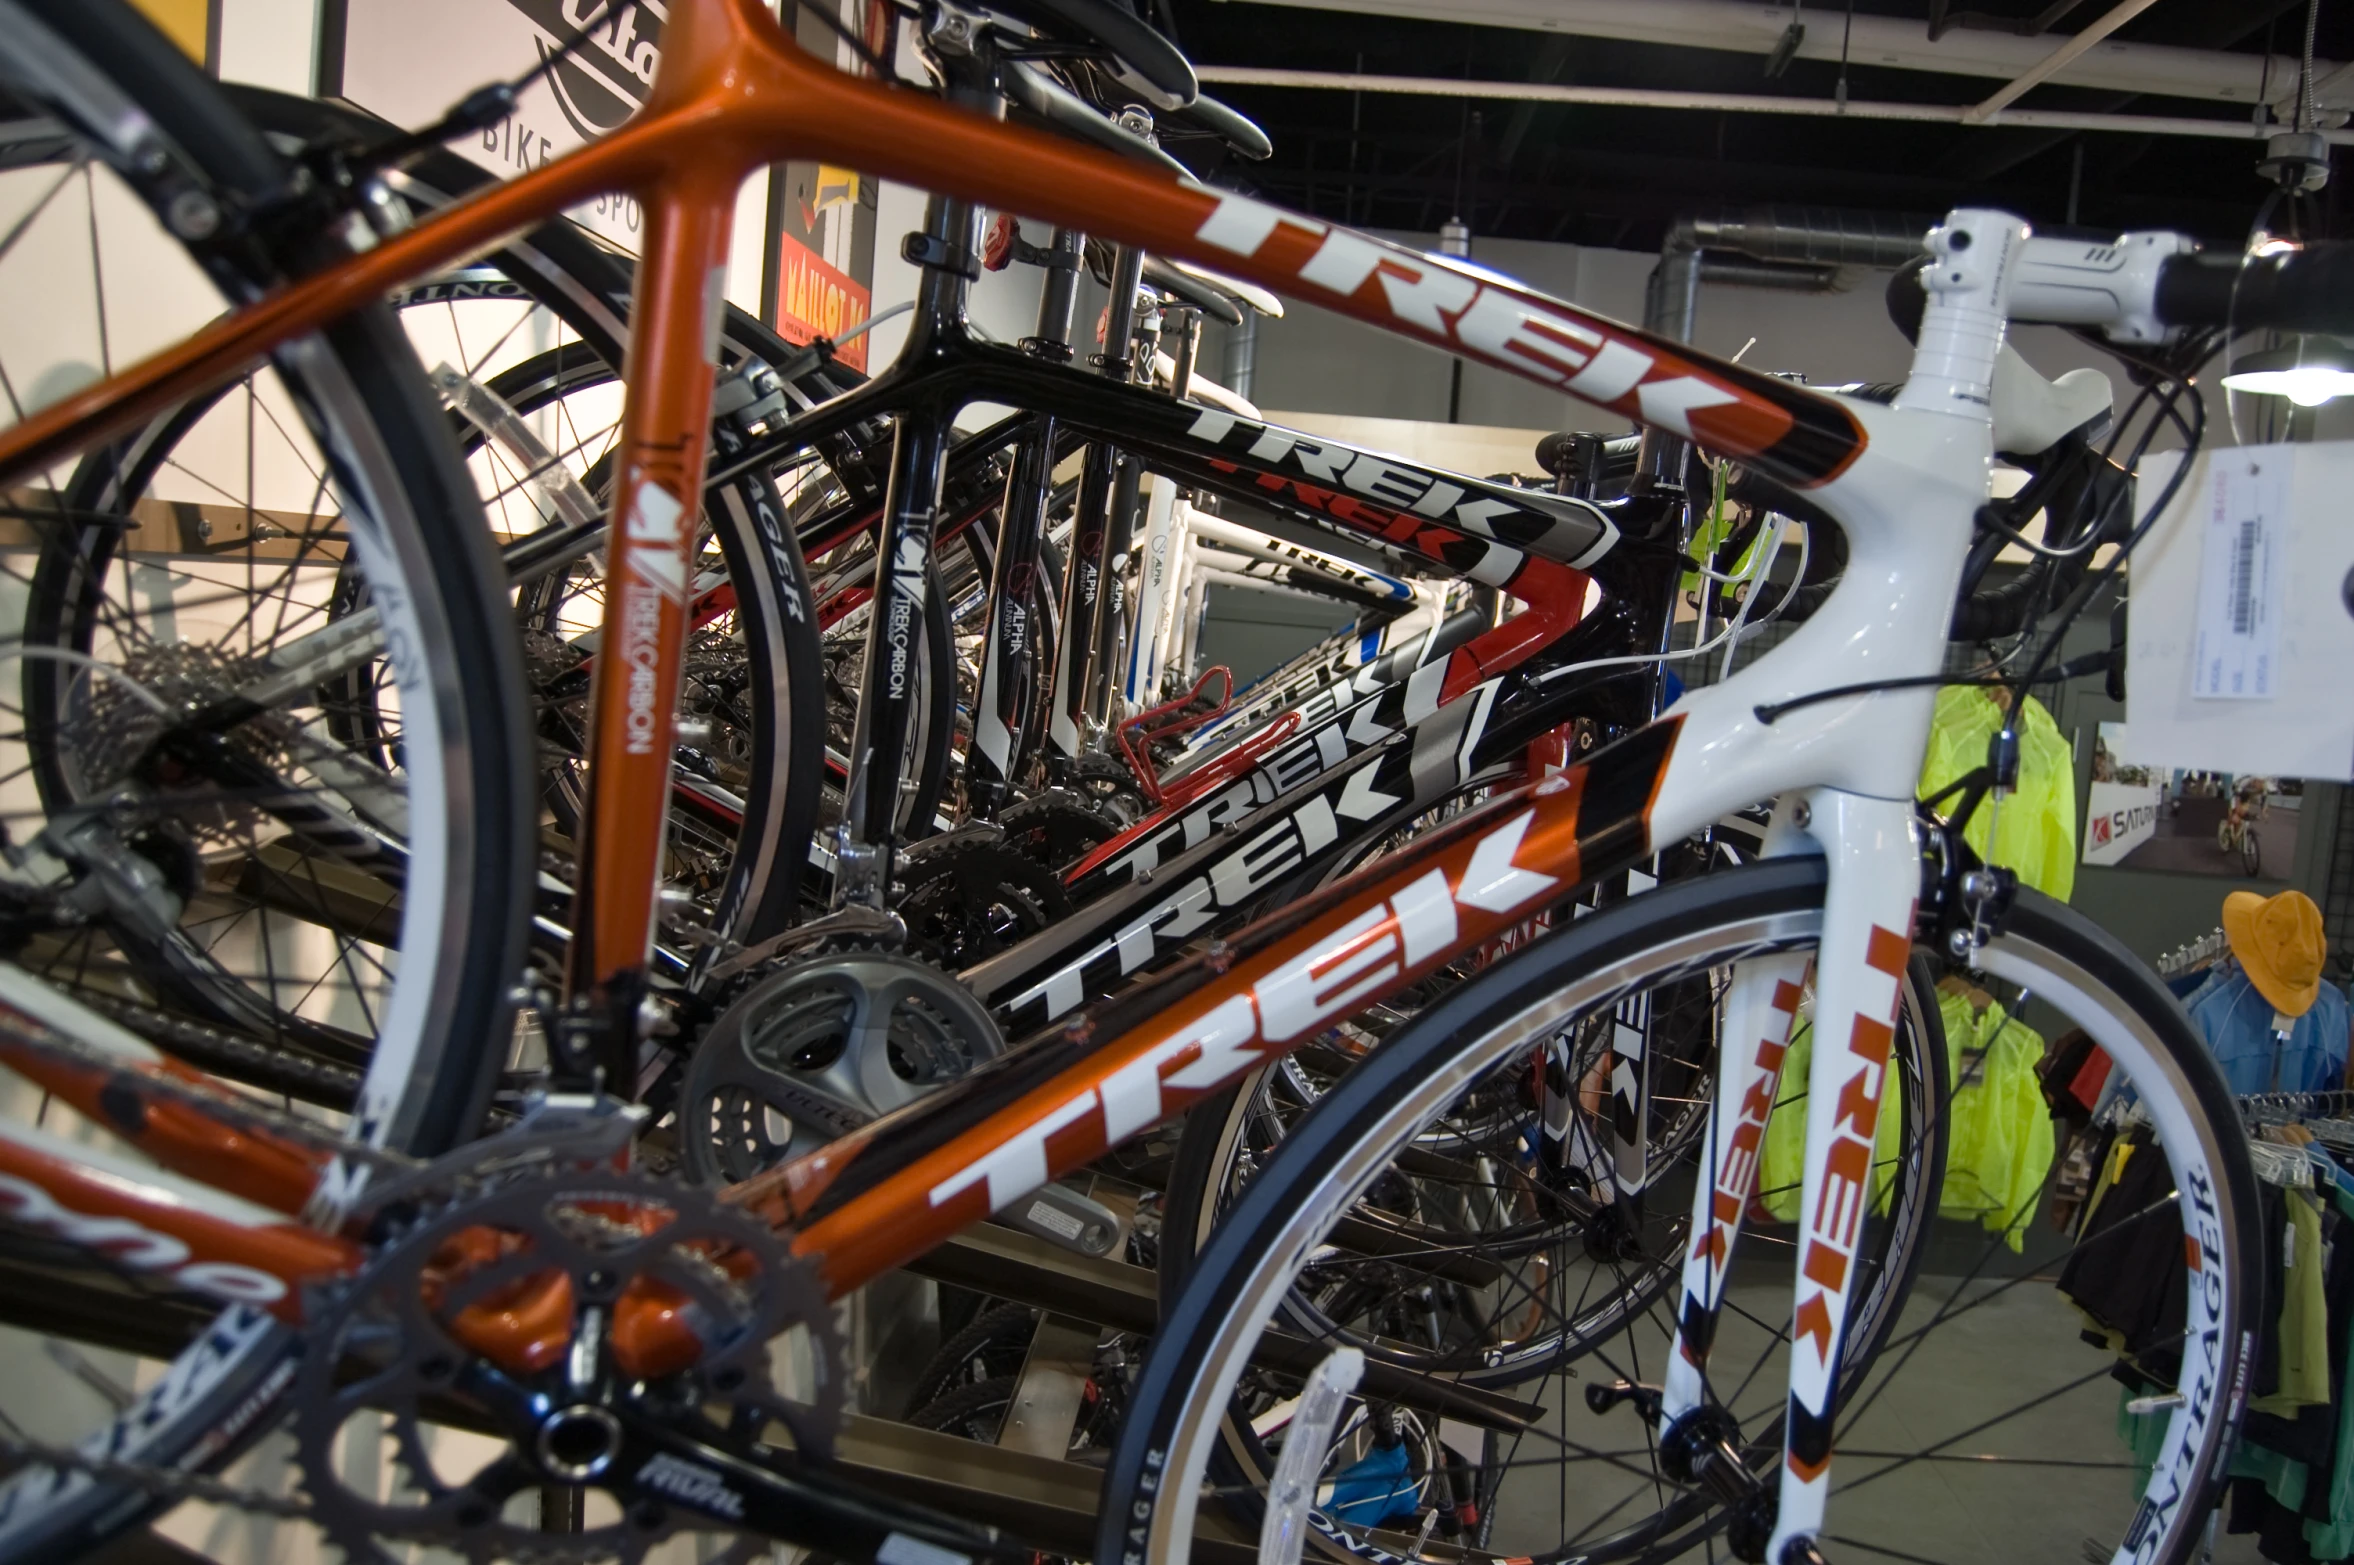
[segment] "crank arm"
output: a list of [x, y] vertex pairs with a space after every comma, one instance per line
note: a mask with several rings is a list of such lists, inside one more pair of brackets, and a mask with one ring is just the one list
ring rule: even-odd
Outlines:
[[846, 1560], [875, 1561], [880, 1557], [1002, 1561], [1022, 1565], [1049, 1551], [983, 1526], [866, 1490], [837, 1471], [806, 1467], [783, 1452], [753, 1460], [624, 1412], [625, 1442], [603, 1484], [628, 1506], [645, 1503], [682, 1508], [730, 1527]]

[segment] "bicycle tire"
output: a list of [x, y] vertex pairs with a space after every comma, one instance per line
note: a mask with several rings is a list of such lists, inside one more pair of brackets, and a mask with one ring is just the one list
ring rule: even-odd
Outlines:
[[[1578, 922], [1461, 987], [1340, 1083], [1286, 1139], [1281, 1153], [1261, 1169], [1202, 1255], [1139, 1378], [1108, 1468], [1096, 1560], [1174, 1565], [1188, 1557], [1195, 1511], [1237, 1380], [1290, 1275], [1429, 1107], [1476, 1073], [1530, 1015], [1558, 1018], [1607, 1000], [1644, 976], [1727, 957], [1809, 947], [1819, 931], [1825, 872], [1819, 859], [1749, 866], [1642, 896]], [[2171, 1407], [2158, 1462], [2167, 1487], [2144, 1499], [2125, 1533], [2147, 1565], [2180, 1565], [2200, 1546], [2205, 1514], [2220, 1494], [2253, 1344], [2252, 1323], [2263, 1295], [2255, 1183], [2228, 1090], [2190, 1025], [2153, 975], [2111, 937], [2047, 898], [2022, 890], [2000, 929], [1974, 960], [1979, 971], [2028, 986], [2090, 1032], [2141, 1088], [2178, 1182], [2197, 1196], [2202, 1226], [2186, 1260], [2208, 1314], [2198, 1336], [2197, 1390]]]
[[[822, 660], [808, 574], [785, 503], [771, 478], [754, 470], [705, 495], [704, 518], [716, 536], [737, 599], [734, 618], [752, 664], [751, 753], [735, 852], [723, 886], [713, 897], [715, 935], [746, 946], [779, 933], [800, 916], [803, 884], [823, 786], [823, 735], [801, 715], [819, 710], [824, 697]], [[618, 377], [626, 352], [634, 265], [559, 219], [517, 236], [482, 260], [578, 334], [612, 378]], [[258, 88], [229, 87], [231, 105], [273, 138], [306, 143], [331, 135], [356, 143], [391, 132], [383, 122], [342, 106]], [[497, 182], [493, 176], [454, 153], [439, 150], [407, 164], [391, 177], [394, 190], [417, 205], [445, 205]], [[729, 305], [721, 336], [723, 373], [751, 360], [780, 365], [798, 350], [739, 307]], [[805, 401], [833, 394], [861, 378], [845, 366], [829, 363], [807, 372], [792, 393]], [[714, 461], [741, 441], [722, 419], [714, 422]], [[566, 396], [592, 382], [575, 370], [561, 389]]]
[[[520, 672], [478, 505], [414, 358], [382, 309], [367, 309], [279, 353], [280, 375], [325, 430], [354, 519], [354, 547], [381, 553], [380, 580], [399, 579], [409, 597], [390, 629], [411, 645], [397, 661], [417, 671], [402, 692], [412, 732], [437, 741], [411, 761], [414, 857], [426, 865], [403, 892], [404, 919], [427, 935], [405, 944], [417, 969], [400, 1002], [403, 1032], [378, 1043], [360, 1092], [355, 1134], [420, 1156], [445, 1151], [474, 1132], [506, 1054], [532, 867], [525, 710]], [[207, 193], [233, 212], [280, 189], [282, 166], [197, 69], [123, 0], [0, 0], [0, 80], [19, 108], [48, 116], [143, 199], [171, 185]], [[218, 1468], [268, 1428], [297, 1338], [267, 1313], [241, 1306], [219, 1316], [149, 1389], [87, 1436], [84, 1447], [147, 1466]], [[19, 1561], [75, 1560], [165, 1507], [133, 1486], [26, 1466], [0, 1482], [0, 1556]], [[258, 249], [234, 241], [195, 247], [206, 272], [233, 302], [255, 295], [277, 278]], [[121, 139], [124, 126], [153, 127], [133, 164]]]

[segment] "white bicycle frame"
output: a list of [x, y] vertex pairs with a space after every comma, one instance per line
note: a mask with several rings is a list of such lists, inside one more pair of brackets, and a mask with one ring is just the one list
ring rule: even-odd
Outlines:
[[[2040, 451], [2075, 425], [2057, 416], [2079, 406], [2002, 347], [2009, 317], [2103, 327], [2121, 339], [2159, 340], [2152, 307], [2158, 259], [2190, 247], [2175, 235], [2134, 235], [2112, 244], [2030, 239], [2024, 222], [1997, 211], [1959, 209], [1931, 234], [1928, 300], [1910, 375], [1893, 406], [1848, 400], [1869, 441], [1844, 472], [1809, 493], [1844, 532], [1849, 560], [1835, 591], [1788, 639], [1720, 684], [1689, 691], [1661, 721], [1679, 723], [1646, 820], [1652, 843], [1678, 842], [1762, 798], [1777, 800], [1768, 854], [1818, 853], [1828, 861], [1815, 974], [1790, 1384], [1777, 1518], [1766, 1558], [1788, 1565], [1791, 1544], [1822, 1532], [1839, 1362], [1869, 1191], [1871, 1161], [1923, 870], [1914, 801], [1960, 577], [1998, 448]], [[1789, 1037], [1804, 959], [1777, 957], [1736, 962], [1726, 1001], [1718, 1073], [1683, 1276], [1679, 1324], [1713, 1321], [1743, 1210], [1756, 1189], [1759, 1137]], [[2229, 1403], [2239, 1344], [2226, 1340], [2221, 1278], [2189, 1290], [2181, 1387], [2143, 1508], [2117, 1557], [2123, 1563], [2158, 1533], [2151, 1523], [2200, 1484], [2189, 1465], [2199, 1430]], [[2034, 984], [2138, 1079], [2164, 1079], [2160, 1053], [2125, 1019], [2100, 1011], [2073, 974], [2032, 966], [1997, 936], [1971, 959], [1992, 974]], [[2182, 1186], [2185, 1228], [2196, 1244], [2220, 1244], [2213, 1187], [2189, 1108], [2165, 1093], [2151, 1095], [2154, 1125]], [[1260, 1329], [1288, 1285], [1289, 1269], [1269, 1267], [1206, 1352], [1215, 1386], [1231, 1391]], [[1213, 1435], [1187, 1430], [1171, 1444], [1150, 1535], [1160, 1541], [1187, 1532]], [[1511, 862], [1526, 816], [1497, 830], [1493, 877], [1454, 895], [1501, 907], [1542, 894], [1547, 882]], [[1661, 1427], [1703, 1406], [1708, 1344], [1678, 1333], [1664, 1389]], [[1387, 1163], [1378, 1147], [1324, 1171], [1325, 1186], [1302, 1214], [1339, 1212]], [[1635, 970], [1571, 980], [1569, 991], [1604, 998], [1659, 976]], [[1760, 710], [1842, 686], [1909, 679], [1924, 683], [1807, 702], [1768, 721]], [[1320, 1219], [1305, 1214], [1277, 1245], [1318, 1243]], [[1569, 1015], [1567, 999], [1530, 1011], [1526, 1026]], [[1342, 958], [1305, 953], [1304, 971]]]
[[1167, 673], [1173, 668], [1188, 680], [1194, 673], [1199, 608], [1211, 583], [1337, 604], [1345, 600], [1287, 580], [1294, 566], [1363, 593], [1385, 597], [1400, 606], [1402, 617], [1420, 621], [1420, 611], [1442, 599], [1444, 583], [1425, 587], [1359, 564], [1344, 557], [1196, 511], [1181, 486], [1162, 475], [1149, 475], [1145, 525], [1138, 543], [1137, 580], [1119, 694], [1131, 714], [1165, 700]]

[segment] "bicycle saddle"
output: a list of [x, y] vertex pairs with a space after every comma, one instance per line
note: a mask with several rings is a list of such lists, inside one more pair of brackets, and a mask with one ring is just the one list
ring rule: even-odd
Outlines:
[[1167, 39], [1137, 16], [1106, 0], [990, 0], [990, 9], [1020, 22], [1059, 43], [1080, 45], [1105, 54], [1112, 72], [1157, 112], [1183, 110], [1199, 97], [1199, 84], [1191, 64]]

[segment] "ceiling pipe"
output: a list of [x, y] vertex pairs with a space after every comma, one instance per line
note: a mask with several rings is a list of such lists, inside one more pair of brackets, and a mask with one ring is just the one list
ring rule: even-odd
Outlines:
[[[1445, 13], [1452, 22], [1769, 56], [1796, 18], [1796, 7], [1743, 0], [1450, 0]], [[2104, 39], [2056, 74], [2068, 86], [2230, 103], [2251, 111], [2262, 96], [2284, 111], [2294, 101], [2299, 62], [2292, 54], [2271, 55], [2268, 77], [2265, 55]], [[1856, 11], [1846, 52], [1850, 64], [2011, 81], [2034, 69], [2050, 55], [2057, 39], [1964, 28], [1932, 41], [1921, 21]], [[1427, 0], [1272, 0], [1318, 10], [1428, 19], [1433, 11]], [[1836, 62], [1842, 58], [1843, 23], [1806, 27], [1795, 57]], [[2354, 109], [2354, 78], [2335, 82], [2324, 106]], [[2317, 83], [2339, 69], [2339, 62], [2316, 61]]]
[[[1666, 89], [1584, 86], [1227, 66], [1198, 66], [1197, 74], [1203, 83], [1462, 98], [1912, 122], [1987, 128], [2033, 128], [2257, 141], [2261, 134], [2251, 122], [2241, 120], [2008, 108], [1978, 120], [1968, 118], [1972, 106], [1852, 100], [1842, 105], [1831, 99], [1679, 91]], [[2336, 128], [2323, 133], [2333, 146], [2354, 144], [2354, 131]]]
[[[1897, 268], [1926, 250], [1925, 236], [1938, 220], [1930, 216], [1827, 208], [1763, 206], [1679, 217], [1669, 226], [1658, 262], [1647, 281], [1644, 326], [1654, 333], [1689, 342], [1695, 330], [1699, 286], [1704, 281], [1826, 292], [1835, 285], [1839, 267]], [[1681, 439], [1646, 429], [1638, 467], [1656, 483], [1670, 482], [1683, 471], [1688, 446]]]

